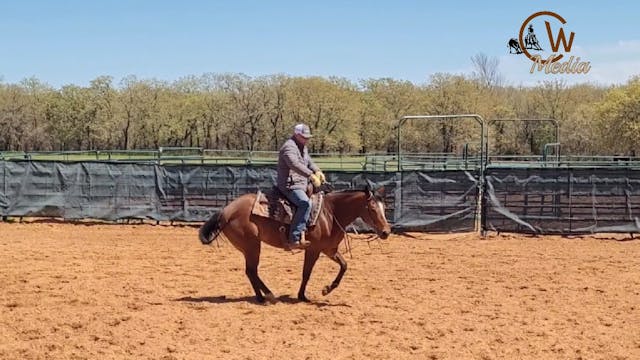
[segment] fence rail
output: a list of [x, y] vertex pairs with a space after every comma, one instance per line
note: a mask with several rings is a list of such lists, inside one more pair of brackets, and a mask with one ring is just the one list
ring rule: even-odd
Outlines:
[[[133, 162], [163, 164], [205, 164], [251, 166], [276, 165], [279, 152], [271, 151], [218, 150], [198, 148], [161, 148], [156, 150], [105, 150], [83, 151], [47, 151], [25, 152], [0, 152], [0, 160], [14, 160], [51, 161], [74, 162], [88, 161], [107, 162]], [[341, 171], [395, 172], [398, 168], [398, 154], [372, 153], [367, 154], [347, 153], [311, 153], [313, 160], [324, 170]], [[407, 170], [448, 169], [464, 169], [468, 170], [478, 168], [481, 158], [477, 156], [469, 156], [464, 151], [461, 155], [453, 153], [410, 153], [402, 154], [402, 168]]]

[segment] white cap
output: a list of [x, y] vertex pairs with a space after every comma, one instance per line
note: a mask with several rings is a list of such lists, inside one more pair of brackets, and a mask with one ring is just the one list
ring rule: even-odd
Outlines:
[[294, 128], [294, 134], [298, 134], [307, 139], [312, 137], [309, 127], [305, 124], [297, 124]]

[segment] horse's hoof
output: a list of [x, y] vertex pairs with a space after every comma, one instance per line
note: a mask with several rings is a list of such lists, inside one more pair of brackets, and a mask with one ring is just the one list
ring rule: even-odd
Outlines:
[[307, 303], [311, 301], [304, 295], [298, 295], [298, 300], [302, 302], [306, 302]]
[[269, 303], [274, 304], [278, 301], [273, 293], [267, 293], [266, 295], [265, 293], [265, 298]]
[[322, 289], [322, 295], [325, 296], [329, 294], [333, 289], [328, 285], [326, 286]]

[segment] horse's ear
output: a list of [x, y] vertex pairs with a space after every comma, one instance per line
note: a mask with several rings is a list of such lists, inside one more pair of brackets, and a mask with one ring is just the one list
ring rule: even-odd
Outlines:
[[326, 193], [328, 193], [334, 191], [334, 188], [332, 184], [328, 182], [325, 182], [321, 185], [321, 189]]
[[373, 193], [371, 187], [369, 183], [367, 183], [364, 190], [367, 195], [367, 198], [370, 199], [373, 195]]
[[382, 186], [378, 188], [375, 192], [376, 195], [382, 198], [383, 198], [385, 194], [385, 190], [384, 186]]

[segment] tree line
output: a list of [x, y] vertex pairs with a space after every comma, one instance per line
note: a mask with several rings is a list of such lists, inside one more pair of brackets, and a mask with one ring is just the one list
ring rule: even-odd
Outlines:
[[[127, 77], [117, 83], [109, 76], [97, 77], [87, 86], [67, 85], [56, 89], [33, 77], [14, 84], [0, 83], [0, 151], [39, 151], [115, 149], [156, 149], [162, 146], [193, 147], [240, 150], [276, 150], [290, 134], [294, 124], [302, 122], [309, 124], [315, 136], [309, 145], [312, 152], [368, 153], [396, 151], [397, 120], [404, 115], [427, 114], [431, 115], [477, 113], [487, 119], [556, 119], [560, 127], [562, 152], [566, 154], [635, 154], [640, 136], [640, 77], [633, 78], [623, 85], [605, 87], [591, 84], [570, 85], [558, 80], [549, 80], [530, 87], [505, 85], [486, 58], [473, 58], [477, 71], [469, 75], [441, 73], [431, 76], [424, 85], [388, 78], [353, 81], [336, 77], [298, 77], [283, 75], [252, 77], [241, 74], [209, 74], [185, 77], [173, 82]], [[478, 151], [480, 129], [473, 119], [457, 121], [409, 122], [402, 130], [402, 149], [408, 152], [461, 152], [463, 147]], [[554, 142], [554, 131], [551, 123], [497, 122], [489, 128], [491, 153], [504, 154], [539, 154], [544, 144]]]

